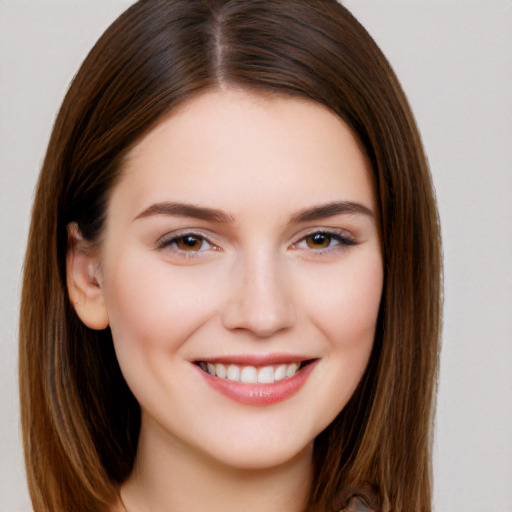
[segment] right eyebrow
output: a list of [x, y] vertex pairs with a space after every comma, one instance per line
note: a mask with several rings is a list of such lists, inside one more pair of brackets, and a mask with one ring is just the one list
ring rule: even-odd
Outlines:
[[155, 215], [162, 215], [186, 217], [190, 217], [203, 220], [207, 220], [219, 223], [228, 224], [234, 224], [234, 218], [223, 210], [199, 206], [187, 203], [177, 202], [160, 202], [153, 204], [144, 210], [132, 220], [135, 220]]

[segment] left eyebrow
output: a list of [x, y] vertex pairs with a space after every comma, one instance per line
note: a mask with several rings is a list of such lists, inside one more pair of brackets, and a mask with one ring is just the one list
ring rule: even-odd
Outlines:
[[349, 201], [341, 201], [339, 202], [333, 202], [305, 209], [300, 211], [291, 218], [291, 223], [307, 222], [321, 219], [343, 214], [360, 214], [374, 219], [374, 211], [363, 204]]

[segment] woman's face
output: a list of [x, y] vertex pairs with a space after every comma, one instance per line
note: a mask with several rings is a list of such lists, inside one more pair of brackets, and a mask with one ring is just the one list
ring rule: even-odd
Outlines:
[[149, 446], [171, 446], [239, 468], [261, 468], [283, 463], [309, 450], [312, 440], [334, 419], [352, 395], [365, 369], [372, 347], [382, 288], [383, 272], [375, 200], [368, 161], [347, 126], [327, 108], [305, 100], [273, 98], [234, 91], [217, 91], [198, 96], [157, 127], [130, 152], [122, 178], [111, 195], [103, 241], [99, 252], [100, 284], [120, 367], [142, 410], [141, 438]]

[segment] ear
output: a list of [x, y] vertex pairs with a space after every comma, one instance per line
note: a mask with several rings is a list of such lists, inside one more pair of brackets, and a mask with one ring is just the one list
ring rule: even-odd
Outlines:
[[97, 252], [90, 242], [86, 241], [81, 234], [77, 223], [73, 222], [67, 225], [68, 238], [66, 260], [66, 278], [69, 297], [77, 314], [84, 324], [92, 329], [98, 330], [105, 329], [109, 324], [108, 314], [105, 304], [101, 284], [101, 274]]

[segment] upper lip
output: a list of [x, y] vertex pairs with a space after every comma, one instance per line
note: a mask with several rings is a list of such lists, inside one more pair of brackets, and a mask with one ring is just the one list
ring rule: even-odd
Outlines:
[[215, 364], [219, 363], [241, 365], [264, 366], [275, 365], [279, 364], [300, 363], [317, 358], [293, 354], [279, 353], [266, 353], [264, 354], [241, 354], [211, 357], [199, 358], [193, 361], [197, 363], [202, 362]]

